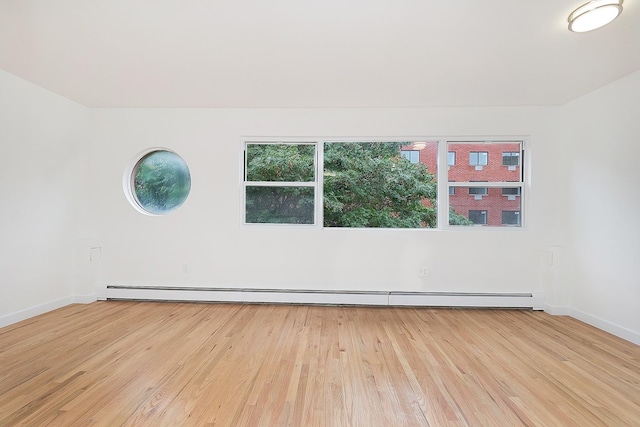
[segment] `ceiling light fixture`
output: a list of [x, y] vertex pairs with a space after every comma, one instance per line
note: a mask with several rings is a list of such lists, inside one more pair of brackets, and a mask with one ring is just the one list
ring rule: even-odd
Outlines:
[[426, 142], [414, 142], [413, 145], [413, 149], [416, 150], [421, 150], [425, 148], [427, 144]]
[[574, 10], [568, 17], [569, 25], [569, 30], [575, 32], [587, 32], [601, 27], [611, 22], [621, 14], [623, 8], [622, 6], [623, 0], [593, 0]]

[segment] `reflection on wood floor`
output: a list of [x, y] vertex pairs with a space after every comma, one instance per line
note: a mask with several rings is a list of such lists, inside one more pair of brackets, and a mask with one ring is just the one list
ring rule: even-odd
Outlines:
[[108, 301], [67, 307], [0, 329], [0, 425], [46, 426], [116, 425], [325, 426], [592, 426], [640, 425], [640, 347], [572, 319], [534, 311], [403, 308], [127, 302]]

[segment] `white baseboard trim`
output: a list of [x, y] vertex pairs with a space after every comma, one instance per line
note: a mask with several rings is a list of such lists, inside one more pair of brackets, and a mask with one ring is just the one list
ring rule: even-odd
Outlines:
[[34, 306], [0, 317], [0, 327], [4, 327], [30, 318], [65, 306], [73, 303], [73, 297], [69, 296], [56, 300]]
[[340, 304], [349, 305], [388, 305], [388, 292], [332, 291], [319, 291], [260, 289], [222, 288], [185, 288], [163, 287], [123, 286], [108, 286], [103, 299], [130, 300], [176, 301], [215, 302], [250, 303], [315, 304], [336, 305]]
[[456, 293], [434, 292], [344, 291], [265, 289], [213, 288], [158, 287], [119, 285], [109, 285], [100, 299], [149, 300], [254, 303], [324, 304], [339, 305], [407, 306], [458, 307], [501, 308], [518, 308], [541, 309], [542, 296], [529, 293]]
[[571, 311], [568, 307], [554, 306], [548, 304], [544, 304], [543, 306], [543, 310], [547, 313], [551, 314], [552, 315], [567, 316], [571, 316]]
[[434, 292], [426, 293], [404, 292], [391, 292], [389, 295], [389, 305], [394, 306], [419, 306], [442, 307], [467, 307], [471, 308], [475, 307], [490, 308], [523, 308], [536, 309], [538, 304], [536, 303], [533, 295], [529, 293], [515, 293], [507, 294], [485, 293], [452, 293]]
[[569, 309], [569, 316], [602, 330], [610, 333], [618, 337], [622, 338], [635, 344], [640, 345], [640, 333], [593, 315], [574, 309]]
[[74, 295], [72, 298], [74, 303], [84, 304], [88, 304], [94, 302], [98, 300], [98, 296], [96, 292], [91, 294], [79, 295]]
[[108, 286], [92, 294], [70, 296], [41, 304], [0, 317], [0, 328], [16, 323], [47, 312], [75, 303], [87, 304], [99, 300], [115, 299], [134, 300], [260, 303], [346, 305], [450, 307], [497, 308], [527, 308], [544, 311], [552, 315], [564, 315], [572, 317], [631, 342], [640, 345], [640, 333], [590, 314], [575, 309], [544, 304], [544, 295], [539, 293], [519, 293], [511, 294], [477, 293], [411, 292], [392, 292], [285, 290], [218, 288], [182, 288], [160, 287]]
[[88, 295], [79, 295], [69, 296], [34, 306], [12, 313], [0, 317], [0, 328], [43, 314], [74, 303], [80, 303], [85, 304], [97, 301], [97, 297], [95, 293]]

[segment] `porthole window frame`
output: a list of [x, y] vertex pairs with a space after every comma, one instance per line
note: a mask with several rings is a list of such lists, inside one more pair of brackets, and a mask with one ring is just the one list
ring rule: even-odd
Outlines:
[[[130, 205], [137, 211], [142, 214], [155, 217], [163, 217], [172, 214], [184, 205], [190, 195], [192, 187], [191, 171], [186, 160], [174, 150], [166, 147], [152, 147], [141, 151], [133, 157], [123, 174], [122, 184], [125, 196]], [[165, 212], [153, 212], [145, 208], [140, 201], [136, 193], [134, 185], [135, 175], [141, 162], [152, 154], [158, 152], [167, 152], [173, 154], [183, 161], [187, 169], [189, 176], [189, 189], [183, 200], [177, 205], [171, 209]]]

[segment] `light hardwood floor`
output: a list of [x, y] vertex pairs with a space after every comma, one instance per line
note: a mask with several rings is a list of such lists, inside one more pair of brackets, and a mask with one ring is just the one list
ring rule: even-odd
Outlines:
[[554, 317], [542, 312], [499, 310], [452, 310], [438, 309], [118, 302], [112, 301], [70, 306], [0, 329], [0, 426], [170, 425], [199, 426], [516, 426], [640, 426], [640, 347], [566, 317]]

